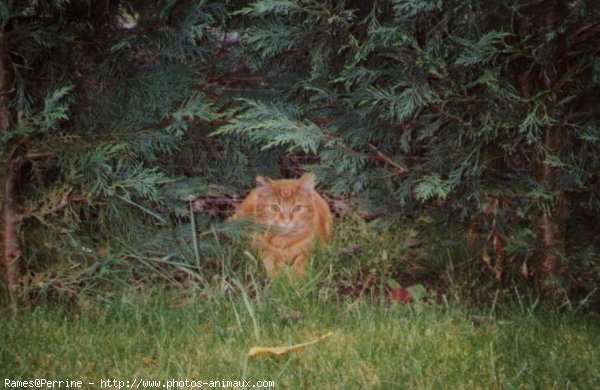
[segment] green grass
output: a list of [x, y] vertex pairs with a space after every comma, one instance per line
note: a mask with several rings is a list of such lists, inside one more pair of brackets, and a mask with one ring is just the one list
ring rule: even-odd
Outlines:
[[[308, 292], [302, 286], [276, 282], [245, 297], [240, 292], [210, 297], [170, 292], [130, 295], [111, 302], [85, 301], [73, 308], [55, 307], [38, 308], [0, 317], [3, 341], [0, 346], [1, 379], [66, 378], [97, 382], [102, 378], [126, 380], [140, 379], [241, 380], [273, 380], [278, 388], [449, 388], [597, 388], [600, 384], [600, 327], [597, 320], [571, 313], [559, 314], [533, 310], [518, 306], [498, 317], [487, 316], [483, 319], [460, 307], [436, 304], [400, 304], [363, 299], [320, 299], [318, 287]], [[312, 346], [281, 356], [245, 356], [252, 346], [283, 346], [309, 341], [330, 331], [336, 334]], [[301, 313], [299, 320], [288, 318], [291, 312]]]
[[[444, 259], [422, 245], [408, 248], [404, 243], [411, 230], [383, 229], [347, 221], [339, 224], [331, 244], [317, 253], [305, 279], [291, 283], [284, 278], [268, 283], [258, 261], [250, 255], [243, 242], [221, 241], [212, 261], [192, 277], [193, 268], [169, 267], [148, 257], [138, 264], [133, 257], [120, 262], [131, 268], [105, 269], [97, 275], [89, 275], [91, 285], [65, 274], [54, 278], [69, 287], [67, 295], [57, 293], [43, 304], [16, 312], [0, 311], [0, 379], [28, 380], [36, 378], [81, 380], [99, 385], [100, 379], [137, 380], [220, 380], [274, 381], [279, 389], [314, 388], [322, 389], [391, 388], [421, 389], [566, 388], [589, 389], [600, 388], [600, 320], [592, 314], [585, 314], [576, 303], [564, 306], [561, 312], [540, 305], [537, 300], [514, 289], [511, 295], [481, 279], [475, 290], [462, 273], [481, 268], [476, 257], [463, 271], [457, 267], [445, 274], [446, 285], [430, 275], [438, 275]], [[412, 282], [423, 282], [432, 293], [425, 301], [403, 305], [389, 300], [386, 290], [392, 280], [405, 286]], [[335, 334], [309, 347], [280, 356], [245, 356], [252, 346], [286, 346], [310, 341], [330, 332]], [[208, 261], [191, 253], [189, 265]], [[160, 283], [155, 275], [164, 275], [166, 282]], [[153, 275], [144, 266], [151, 263]]]

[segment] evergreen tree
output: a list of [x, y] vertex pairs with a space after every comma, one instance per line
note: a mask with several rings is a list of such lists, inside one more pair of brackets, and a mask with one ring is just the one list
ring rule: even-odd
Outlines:
[[479, 1], [461, 0], [283, 1], [263, 0], [254, 2], [237, 13], [248, 18], [243, 37], [249, 66], [269, 83], [265, 96], [246, 98], [230, 114], [230, 121], [215, 133], [219, 135], [234, 134], [280, 154], [299, 151], [319, 158], [315, 168], [334, 193], [358, 193], [387, 214], [405, 215], [434, 206], [446, 221], [459, 220], [467, 235], [482, 242], [484, 263], [500, 281], [506, 268], [519, 269], [523, 275], [536, 277], [550, 287], [555, 276], [565, 275], [565, 237], [583, 234], [573, 222], [583, 215], [589, 227], [600, 211], [599, 196], [600, 127], [598, 122], [600, 29], [598, 8], [593, 1]]
[[1, 171], [3, 175], [3, 262], [9, 288], [16, 295], [22, 286], [22, 264], [41, 267], [54, 259], [78, 263], [87, 257], [101, 258], [106, 253], [103, 242], [112, 241], [117, 252], [140, 255], [158, 241], [164, 246], [170, 241], [168, 233], [156, 234], [158, 228], [167, 229], [186, 203], [186, 196], [207, 191], [207, 185], [199, 178], [185, 177], [182, 171], [170, 169], [174, 156], [194, 124], [210, 121], [213, 116], [212, 103], [202, 91], [202, 73], [212, 66], [213, 55], [219, 48], [218, 28], [223, 25], [227, 12], [221, 2], [201, 1], [66, 1], [11, 0], [0, 3], [0, 125]]
[[[460, 225], [464, 236], [478, 242], [484, 266], [501, 282], [512, 270], [537, 277], [547, 285], [574, 265], [577, 251], [588, 265], [597, 265], [597, 227], [591, 222], [600, 215], [598, 94], [600, 36], [599, 11], [592, 0], [557, 1], [385, 0], [356, 1], [276, 0], [245, 1], [131, 0], [90, 1], [38, 0], [10, 0], [0, 3], [0, 94], [3, 266], [8, 286], [16, 295], [23, 283], [22, 264], [37, 270], [58, 259], [79, 265], [93, 258], [89, 273], [126, 259], [142, 259], [146, 253], [168, 262], [190, 248], [185, 243], [197, 222], [186, 208], [188, 196], [218, 191], [232, 193], [252, 185], [254, 175], [296, 176], [299, 169], [313, 169], [330, 192], [356, 196], [373, 212], [397, 219], [430, 213], [451, 233]], [[192, 234], [196, 261], [211, 247]]]

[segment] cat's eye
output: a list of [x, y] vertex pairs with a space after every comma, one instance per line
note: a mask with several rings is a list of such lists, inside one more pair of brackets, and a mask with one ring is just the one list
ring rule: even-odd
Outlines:
[[303, 206], [301, 205], [295, 205], [294, 207], [293, 205], [292, 211], [294, 212], [298, 212], [302, 210]]
[[280, 211], [280, 209], [279, 205], [275, 204], [271, 204], [270, 206], [270, 210], [274, 212], [276, 212]]

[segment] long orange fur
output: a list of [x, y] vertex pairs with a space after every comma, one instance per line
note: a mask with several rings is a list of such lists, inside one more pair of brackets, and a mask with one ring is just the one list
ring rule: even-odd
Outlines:
[[260, 256], [267, 274], [272, 277], [280, 273], [284, 265], [291, 266], [291, 276], [303, 275], [305, 268], [305, 256], [314, 249], [315, 240], [323, 245], [332, 232], [332, 215], [326, 202], [314, 189], [314, 175], [309, 173], [298, 179], [276, 180], [266, 179], [260, 176], [256, 178], [257, 188], [253, 189], [238, 207], [234, 215], [235, 219], [250, 217], [254, 223], [265, 226], [266, 230], [252, 233], [251, 238], [252, 246]]

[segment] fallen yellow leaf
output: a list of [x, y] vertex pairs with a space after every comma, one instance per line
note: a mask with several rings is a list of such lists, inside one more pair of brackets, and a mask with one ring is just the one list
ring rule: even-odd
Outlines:
[[289, 346], [277, 347], [252, 347], [246, 356], [252, 356], [270, 353], [271, 354], [280, 355], [284, 354], [293, 350], [297, 350], [316, 343], [324, 339], [333, 335], [333, 332], [330, 332], [314, 340], [304, 343]]
[[142, 362], [145, 366], [151, 366], [156, 365], [156, 362], [154, 358], [144, 356], [144, 357], [141, 358]]

